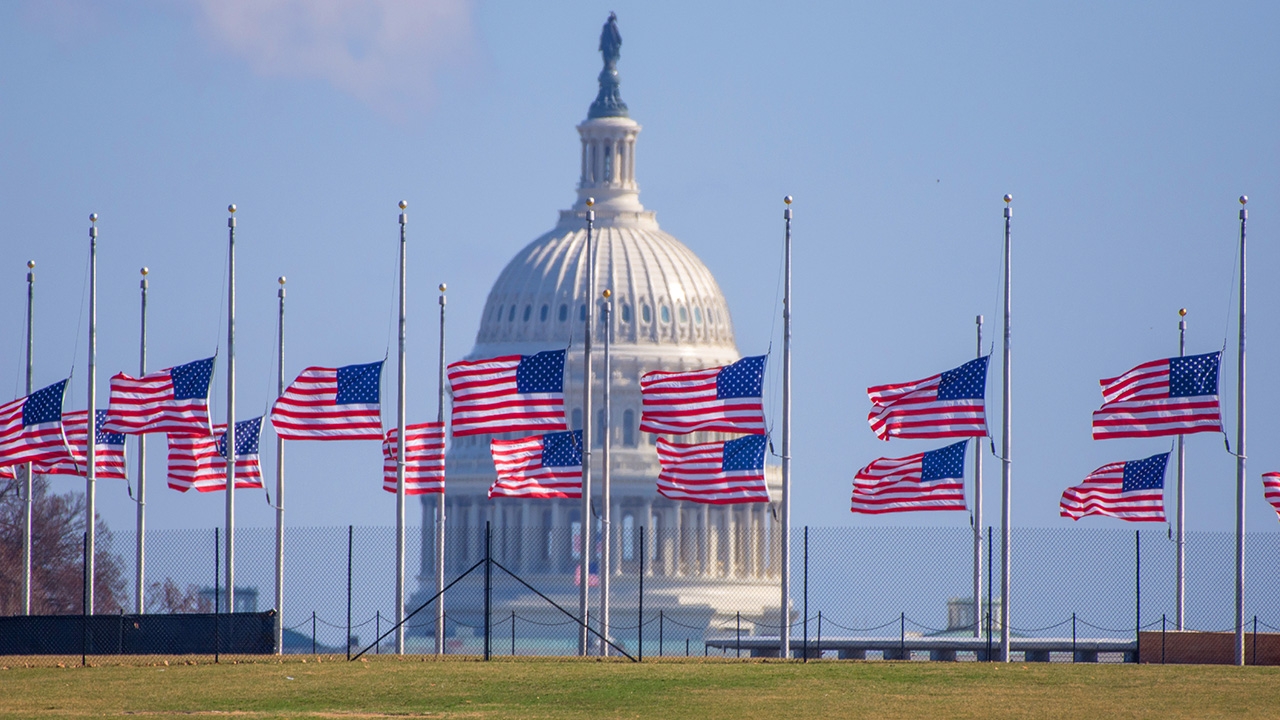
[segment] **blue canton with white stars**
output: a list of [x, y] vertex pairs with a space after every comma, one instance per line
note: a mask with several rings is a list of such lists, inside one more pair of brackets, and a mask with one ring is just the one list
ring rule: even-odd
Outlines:
[[101, 429], [102, 425], [105, 424], [108, 411], [104, 409], [99, 409], [95, 411], [95, 444], [102, 445], [125, 445], [125, 435], [121, 433], [106, 432]]
[[929, 482], [942, 479], [964, 479], [964, 462], [967, 445], [967, 441], [962, 441], [946, 447], [923, 453], [921, 482]]
[[346, 404], [376, 404], [380, 402], [380, 383], [383, 360], [373, 363], [345, 366], [337, 369], [337, 391], [335, 403], [339, 405]]
[[[236, 422], [235, 444], [237, 457], [259, 454], [259, 445], [262, 416], [253, 419]], [[218, 454], [225, 458], [227, 457], [226, 448], [226, 431], [219, 436], [216, 448]]]
[[565, 350], [543, 351], [532, 356], [522, 356], [516, 370], [517, 392], [522, 394], [539, 393], [563, 393]]
[[752, 356], [740, 360], [720, 370], [716, 379], [716, 399], [762, 397], [763, 381], [766, 356]]
[[175, 400], [203, 399], [208, 397], [210, 384], [213, 370], [214, 358], [207, 358], [171, 368], [170, 372]]
[[736, 471], [762, 470], [764, 466], [765, 452], [767, 445], [767, 436], [762, 434], [743, 437], [725, 442], [723, 448], [722, 471]]
[[1200, 355], [1170, 358], [1169, 363], [1169, 397], [1188, 397], [1212, 395], [1218, 395], [1218, 379], [1221, 351]]
[[568, 431], [544, 434], [543, 438], [542, 467], [573, 467], [582, 465], [582, 430]]
[[937, 393], [938, 400], [985, 399], [985, 384], [989, 357], [985, 356], [971, 361], [955, 369], [942, 372]]
[[39, 424], [61, 422], [63, 399], [67, 381], [63, 380], [35, 392], [28, 396], [22, 410], [24, 427]]
[[1167, 452], [1141, 460], [1125, 462], [1121, 492], [1128, 492], [1137, 490], [1162, 489], [1169, 454]]

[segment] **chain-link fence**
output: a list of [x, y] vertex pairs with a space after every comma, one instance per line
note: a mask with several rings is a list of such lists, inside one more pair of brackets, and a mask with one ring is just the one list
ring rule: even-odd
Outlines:
[[[781, 615], [780, 540], [749, 523], [712, 523], [650, 531], [638, 524], [614, 527], [607, 564], [596, 532], [588, 577], [588, 625], [585, 641], [580, 616], [581, 527], [480, 526], [451, 529], [445, 546], [447, 591], [436, 601], [433, 529], [407, 530], [405, 652], [434, 654], [437, 603], [444, 607], [443, 651], [448, 654], [571, 655], [600, 652], [607, 636], [611, 653], [640, 659], [664, 656], [778, 656], [780, 622], [787, 622], [794, 657], [981, 660], [998, 658], [1003, 607], [1000, 531], [980, 532], [980, 600], [974, 603], [974, 534], [971, 528], [797, 528], [792, 536], [791, 608]], [[289, 528], [285, 535], [281, 646], [275, 645], [275, 529], [237, 529], [234, 615], [226, 614], [225, 559], [216, 530], [153, 530], [147, 534], [145, 615], [0, 617], [0, 652], [37, 665], [132, 653], [184, 654], [209, 659], [225, 655], [389, 653], [395, 651], [395, 530], [384, 527]], [[1234, 534], [1187, 533], [1183, 629], [1178, 631], [1177, 546], [1164, 530], [1070, 529], [1013, 529], [1008, 616], [1011, 658], [1038, 661], [1231, 661], [1236, 648]], [[1244, 620], [1246, 662], [1280, 662], [1280, 533], [1248, 534]], [[134, 570], [132, 533], [118, 531], [100, 553], [114, 554], [129, 577]], [[603, 625], [602, 589], [609, 585], [608, 623]], [[128, 577], [125, 608], [134, 609], [133, 581]]]

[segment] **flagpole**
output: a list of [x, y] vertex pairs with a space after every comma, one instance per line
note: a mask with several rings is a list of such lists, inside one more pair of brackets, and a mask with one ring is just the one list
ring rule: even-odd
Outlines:
[[792, 309], [791, 286], [791, 244], [792, 198], [789, 194], [784, 199], [785, 240], [784, 245], [783, 357], [782, 386], [782, 449], [781, 466], [782, 484], [781, 507], [781, 586], [780, 623], [780, 658], [785, 659], [790, 656], [790, 586], [790, 545], [791, 509], [790, 505], [791, 461], [790, 449], [791, 429], [791, 321]]
[[1011, 440], [1010, 418], [1011, 414], [1011, 241], [1012, 195], [1006, 194], [1003, 199], [1007, 203], [1004, 209], [1005, 227], [1004, 260], [1004, 320], [1003, 353], [1002, 420], [1002, 527], [1001, 624], [1000, 661], [1009, 662], [1010, 646], [1009, 617], [1010, 602], [1009, 597], [1011, 572], [1010, 568], [1011, 548]]
[[399, 255], [399, 301], [398, 346], [396, 478], [396, 632], [395, 641], [397, 654], [404, 654], [404, 649], [405, 533], [405, 485], [406, 365], [406, 245], [407, 201], [401, 200], [398, 205], [401, 210], [399, 217], [400, 232]]
[[1236, 461], [1237, 469], [1236, 536], [1235, 663], [1242, 666], [1245, 662], [1244, 647], [1244, 593], [1245, 527], [1246, 445], [1246, 255], [1247, 196], [1243, 195], [1238, 199], [1242, 207], [1239, 212], [1240, 228], [1240, 276], [1237, 429]]
[[96, 241], [98, 234], [96, 223], [98, 216], [93, 212], [90, 216], [90, 274], [87, 411], [89, 420], [87, 436], [86, 469], [86, 509], [85, 591], [84, 612], [87, 616], [94, 614], [96, 511], [96, 420]]
[[[1185, 459], [1184, 436], [1180, 434], [1177, 440], [1177, 491], [1178, 503], [1177, 526], [1176, 609], [1176, 629], [1181, 632], [1184, 628], [1185, 606], [1185, 499]], [[1179, 357], [1185, 356], [1185, 334], [1187, 326], [1185, 319], [1187, 309], [1182, 307], [1179, 311]]]
[[[146, 451], [145, 434], [138, 434], [138, 492], [136, 502], [136, 549], [135, 612], [140, 615], [145, 612], [145, 501], [146, 479], [145, 467]], [[142, 266], [140, 273], [142, 277], [140, 281], [140, 338], [139, 377], [146, 375], [147, 331], [147, 301], [149, 268]], [[96, 421], [94, 427], [96, 432]]]
[[228, 262], [227, 392], [226, 425], [226, 569], [227, 604], [228, 612], [234, 612], [234, 503], [236, 447], [235, 442], [236, 429], [235, 402], [235, 220], [236, 205], [232, 204], [228, 206], [229, 249]]
[[[23, 510], [23, 541], [22, 560], [23, 564], [22, 615], [31, 615], [32, 532], [33, 504], [33, 463], [26, 463], [24, 467], [25, 487]], [[33, 389], [33, 329], [34, 275], [35, 260], [30, 260], [27, 264], [28, 269], [27, 278], [28, 285], [26, 327], [26, 395], [30, 396]]]
[[591, 393], [592, 387], [591, 342], [592, 338], [595, 270], [592, 249], [592, 239], [595, 214], [593, 209], [594, 197], [586, 200], [587, 209], [585, 214], [587, 226], [585, 250], [586, 292], [584, 300], [585, 310], [584, 354], [584, 382], [582, 442], [582, 499], [580, 541], [579, 598], [579, 615], [581, 623], [579, 631], [579, 654], [585, 657], [588, 653], [589, 591], [589, 578], [591, 547], [591, 425]]
[[[443, 590], [445, 586], [445, 526], [446, 516], [445, 493], [443, 489], [436, 501], [436, 564], [435, 568], [436, 588], [435, 651], [437, 655], [443, 654], [445, 626]], [[439, 286], [440, 326], [439, 358], [438, 367], [438, 407], [437, 422], [441, 424], [443, 430], [445, 394], [445, 318], [447, 285], [442, 282]]]
[[[611, 330], [611, 290], [605, 289], [602, 294], [604, 301], [601, 308], [604, 328], [603, 333], [603, 396], [602, 409], [604, 417], [602, 428], [602, 555], [600, 567], [601, 619], [601, 637], [609, 639], [611, 555], [612, 534], [611, 529], [611, 470], [610, 466], [611, 422], [611, 365], [610, 356]], [[601, 654], [607, 656], [609, 645], [601, 641]]]
[[[974, 454], [974, 492], [973, 539], [974, 637], [981, 637], [982, 593], [982, 512], [983, 508], [982, 465], [982, 438], [976, 438]], [[975, 320], [977, 341], [977, 357], [982, 358], [983, 315], [977, 315]]]
[[[276, 655], [283, 653], [284, 546], [284, 496], [285, 480], [284, 457], [284, 440], [277, 433], [276, 438], [276, 503], [275, 572], [275, 606], [276, 614], [274, 626]], [[283, 396], [285, 388], [284, 363], [284, 350], [286, 277], [281, 275], [278, 279], [278, 345], [277, 364], [278, 386], [277, 396]]]

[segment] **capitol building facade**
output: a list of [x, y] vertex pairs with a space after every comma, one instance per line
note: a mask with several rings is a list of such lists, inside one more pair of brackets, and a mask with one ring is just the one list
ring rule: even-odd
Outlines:
[[[640, 377], [652, 370], [688, 370], [729, 364], [739, 359], [729, 307], [713, 275], [692, 250], [659, 227], [655, 213], [641, 205], [636, 169], [638, 125], [619, 96], [614, 45], [612, 59], [602, 38], [606, 66], [600, 75], [600, 93], [577, 130], [581, 140], [580, 177], [574, 206], [560, 212], [556, 226], [521, 249], [505, 267], [490, 291], [469, 360], [566, 348], [565, 405], [570, 429], [583, 428], [583, 340], [590, 272], [597, 293], [608, 288], [613, 296], [608, 328], [598, 303], [594, 310], [593, 375], [593, 556], [602, 552], [601, 498], [604, 382], [610, 385], [611, 525], [609, 529], [614, 608], [634, 607], [641, 564], [645, 577], [645, 608], [687, 609], [710, 623], [741, 613], [745, 625], [772, 624], [776, 633], [779, 602], [779, 525], [775, 510], [781, 492], [777, 467], [767, 468], [772, 502], [716, 506], [669, 500], [655, 492], [660, 463], [655, 448], [657, 436], [639, 432], [641, 410]], [[486, 494], [496, 475], [489, 448], [490, 438], [516, 435], [453, 438], [447, 452], [446, 531], [446, 580], [464, 571], [484, 555], [484, 527], [490, 523], [494, 558], [551, 597], [575, 598], [582, 509], [581, 500], [489, 499]], [[434, 593], [436, 495], [424, 495], [419, 589], [410, 609]], [[587, 258], [587, 198], [594, 198], [593, 262]], [[611, 332], [611, 377], [604, 379], [601, 337]], [[677, 442], [707, 442], [734, 437], [710, 432], [674, 438]], [[604, 29], [620, 43], [612, 17]], [[463, 609], [450, 602], [445, 609], [451, 615]], [[592, 588], [592, 606], [599, 607], [598, 589]]]

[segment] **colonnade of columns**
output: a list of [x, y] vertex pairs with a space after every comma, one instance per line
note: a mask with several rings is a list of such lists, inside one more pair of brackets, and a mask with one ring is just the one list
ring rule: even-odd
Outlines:
[[634, 133], [621, 138], [583, 138], [583, 145], [581, 175], [583, 187], [602, 186], [610, 186], [633, 187], [635, 183], [634, 171], [635, 145], [636, 137]]

